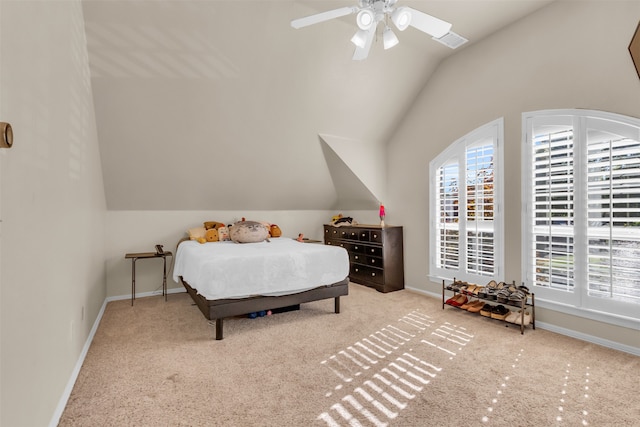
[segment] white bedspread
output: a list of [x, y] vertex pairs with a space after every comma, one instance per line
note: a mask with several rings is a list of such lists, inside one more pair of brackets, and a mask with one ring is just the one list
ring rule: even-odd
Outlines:
[[349, 263], [347, 251], [341, 247], [309, 243], [302, 243], [289, 238], [281, 237], [258, 243], [236, 243], [227, 241], [201, 244], [195, 241], [185, 241], [179, 245], [176, 255], [173, 274], [174, 281], [179, 282], [179, 275], [201, 295], [210, 300], [230, 298], [242, 298], [250, 296], [272, 296], [296, 293], [341, 281], [349, 275]]

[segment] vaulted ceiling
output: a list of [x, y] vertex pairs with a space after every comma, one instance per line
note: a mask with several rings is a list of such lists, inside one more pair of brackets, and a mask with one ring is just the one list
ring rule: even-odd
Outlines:
[[83, 9], [94, 101], [107, 203], [109, 210], [242, 210], [368, 209], [384, 198], [384, 146], [440, 62], [446, 57], [469, 48], [487, 36], [547, 4], [552, 0], [447, 0], [421, 1], [399, 0], [398, 5], [409, 6], [454, 24], [451, 30], [470, 41], [454, 51], [414, 28], [397, 33], [400, 44], [385, 51], [378, 36], [367, 59], [353, 62], [351, 38], [357, 28], [352, 15], [296, 30], [289, 25], [292, 19], [355, 4], [356, 0], [328, 1], [296, 0], [83, 0]]

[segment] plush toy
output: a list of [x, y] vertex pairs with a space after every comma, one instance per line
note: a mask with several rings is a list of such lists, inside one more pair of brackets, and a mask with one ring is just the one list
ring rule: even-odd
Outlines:
[[208, 222], [204, 222], [204, 227], [206, 230], [213, 229], [218, 229], [225, 226], [225, 224], [215, 221], [206, 221]]
[[229, 236], [234, 242], [241, 243], [252, 243], [261, 242], [268, 239], [269, 231], [262, 223], [254, 221], [248, 221], [235, 222], [229, 229]]
[[203, 244], [207, 242], [206, 238], [204, 237], [199, 237], [196, 239], [199, 243]]
[[217, 229], [219, 242], [220, 241], [227, 241], [231, 240], [229, 236], [229, 232], [227, 227], [225, 226], [224, 226]]
[[205, 234], [205, 238], [207, 242], [215, 242], [219, 241], [219, 234], [218, 229], [214, 228], [211, 228], [207, 230]]
[[339, 214], [332, 217], [331, 221], [332, 223], [337, 221], [338, 220], [343, 217], [342, 213], [339, 213]]
[[282, 236], [282, 232], [278, 225], [274, 224], [271, 224], [270, 229], [270, 233], [271, 237], [277, 238]]
[[341, 217], [334, 221], [332, 221], [332, 225], [336, 226], [340, 226], [347, 225], [355, 224], [355, 221], [350, 217], [342, 217], [341, 215]]

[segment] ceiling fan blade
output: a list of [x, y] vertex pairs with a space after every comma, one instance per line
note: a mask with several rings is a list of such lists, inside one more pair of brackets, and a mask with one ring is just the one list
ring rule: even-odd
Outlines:
[[296, 29], [308, 26], [326, 21], [348, 15], [356, 12], [359, 9], [356, 7], [342, 7], [344, 8], [335, 9], [305, 17], [296, 19], [291, 21], [291, 26]]
[[408, 7], [404, 7], [411, 12], [411, 19], [409, 25], [434, 37], [438, 38], [442, 37], [448, 33], [452, 26], [452, 24], [415, 9]]
[[356, 47], [352, 59], [355, 60], [363, 60], [367, 58], [373, 42], [375, 36], [377, 25], [373, 25], [367, 31], [367, 35], [365, 41], [364, 47]]

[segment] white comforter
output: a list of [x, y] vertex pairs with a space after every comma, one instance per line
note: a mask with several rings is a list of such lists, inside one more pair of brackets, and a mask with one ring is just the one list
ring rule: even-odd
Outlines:
[[195, 241], [185, 241], [179, 245], [176, 255], [173, 274], [174, 281], [179, 282], [179, 275], [201, 295], [210, 300], [230, 298], [241, 298], [258, 295], [273, 296], [302, 292], [316, 287], [333, 284], [346, 278], [349, 273], [348, 251], [341, 247], [299, 242], [289, 238], [281, 237], [258, 243], [215, 242], [202, 244]]

